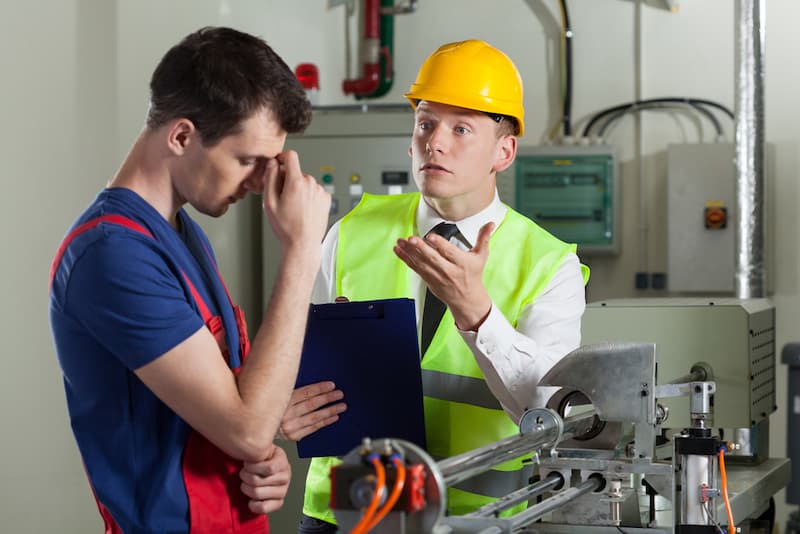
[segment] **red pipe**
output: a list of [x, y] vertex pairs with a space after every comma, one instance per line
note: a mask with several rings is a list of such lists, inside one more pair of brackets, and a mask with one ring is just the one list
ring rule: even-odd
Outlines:
[[365, 63], [363, 66], [364, 73], [362, 78], [356, 79], [345, 80], [342, 86], [345, 94], [354, 94], [358, 96], [366, 96], [375, 92], [379, 84], [380, 72], [380, 63]]
[[380, 79], [380, 59], [379, 54], [380, 22], [380, 0], [365, 0], [365, 7], [364, 48], [365, 60], [362, 78], [356, 79], [347, 79], [343, 81], [342, 87], [345, 94], [354, 94], [358, 96], [365, 96], [375, 92], [379, 85]]
[[379, 9], [380, 0], [366, 0], [365, 5], [365, 33], [364, 35], [365, 39], [373, 38], [378, 39], [380, 36], [380, 23], [379, 19], [380, 15], [380, 7]]

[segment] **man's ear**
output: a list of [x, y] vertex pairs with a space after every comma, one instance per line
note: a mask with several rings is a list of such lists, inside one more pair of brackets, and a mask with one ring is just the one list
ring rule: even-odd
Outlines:
[[512, 164], [515, 158], [517, 149], [517, 137], [513, 135], [505, 135], [498, 139], [494, 163], [492, 169], [498, 173], [504, 171]]
[[197, 131], [194, 125], [189, 119], [182, 118], [174, 121], [167, 131], [167, 144], [171, 152], [175, 155], [183, 155], [191, 142], [195, 140]]

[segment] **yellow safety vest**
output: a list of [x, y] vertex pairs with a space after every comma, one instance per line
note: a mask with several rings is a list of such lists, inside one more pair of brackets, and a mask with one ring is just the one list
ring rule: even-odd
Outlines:
[[[460, 454], [518, 433], [517, 422], [511, 420], [489, 389], [473, 355], [456, 328], [450, 311], [446, 310], [439, 327], [421, 361], [427, 446], [427, 452], [437, 460]], [[412, 272], [392, 251], [396, 239], [415, 234], [416, 211], [420, 200], [419, 192], [399, 195], [380, 196], [365, 194], [359, 204], [341, 220], [336, 261], [336, 292], [352, 301], [404, 297], [411, 298], [410, 283]], [[527, 218], [509, 208], [504, 219], [494, 232], [489, 243], [489, 254], [483, 277], [485, 285], [495, 304], [513, 327], [517, 326], [520, 311], [532, 302], [554, 276], [566, 255], [576, 250], [576, 246], [562, 242]], [[456, 516], [468, 513], [526, 484], [533, 468], [521, 458], [504, 463], [489, 471], [448, 488], [447, 502], [449, 513]], [[335, 458], [314, 458], [311, 463], [307, 477], [303, 513], [335, 524], [333, 512], [329, 509], [330, 489], [329, 469], [341, 462]], [[583, 265], [585, 282], [588, 278], [588, 269]]]

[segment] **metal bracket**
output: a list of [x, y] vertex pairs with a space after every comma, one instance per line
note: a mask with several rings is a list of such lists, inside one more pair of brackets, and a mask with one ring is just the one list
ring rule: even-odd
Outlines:
[[572, 390], [581, 392], [589, 399], [601, 420], [619, 422], [631, 422], [635, 424], [635, 449], [632, 456], [641, 459], [653, 458], [655, 444], [656, 408], [655, 384], [656, 348], [654, 343], [600, 343], [580, 347], [558, 362], [540, 381], [540, 385], [565, 388], [552, 397], [548, 405], [551, 407]]

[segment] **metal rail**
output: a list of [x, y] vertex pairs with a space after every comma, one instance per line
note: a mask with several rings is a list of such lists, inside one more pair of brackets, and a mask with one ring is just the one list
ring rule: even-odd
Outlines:
[[694, 382], [699, 382], [707, 380], [708, 374], [707, 370], [701, 367], [693, 367], [689, 373], [683, 376], [677, 378], [667, 383], [670, 384], [682, 384]]
[[530, 485], [507, 495], [472, 512], [463, 516], [466, 517], [488, 517], [493, 516], [520, 503], [524, 502], [545, 492], [560, 487], [564, 482], [564, 477], [560, 474], [553, 471], [546, 479]]
[[550, 421], [545, 421], [530, 432], [507, 438], [468, 452], [439, 461], [436, 465], [443, 478], [445, 485], [451, 486], [491, 469], [492, 467], [547, 446], [552, 446], [561, 441], [583, 434], [591, 428], [595, 415], [594, 410], [562, 420], [564, 427]]
[[512, 529], [521, 527], [529, 524], [539, 519], [548, 513], [559, 508], [568, 502], [584, 494], [600, 489], [603, 482], [602, 478], [598, 477], [591, 477], [577, 486], [568, 489], [558, 493], [547, 499], [511, 517], [510, 521]]

